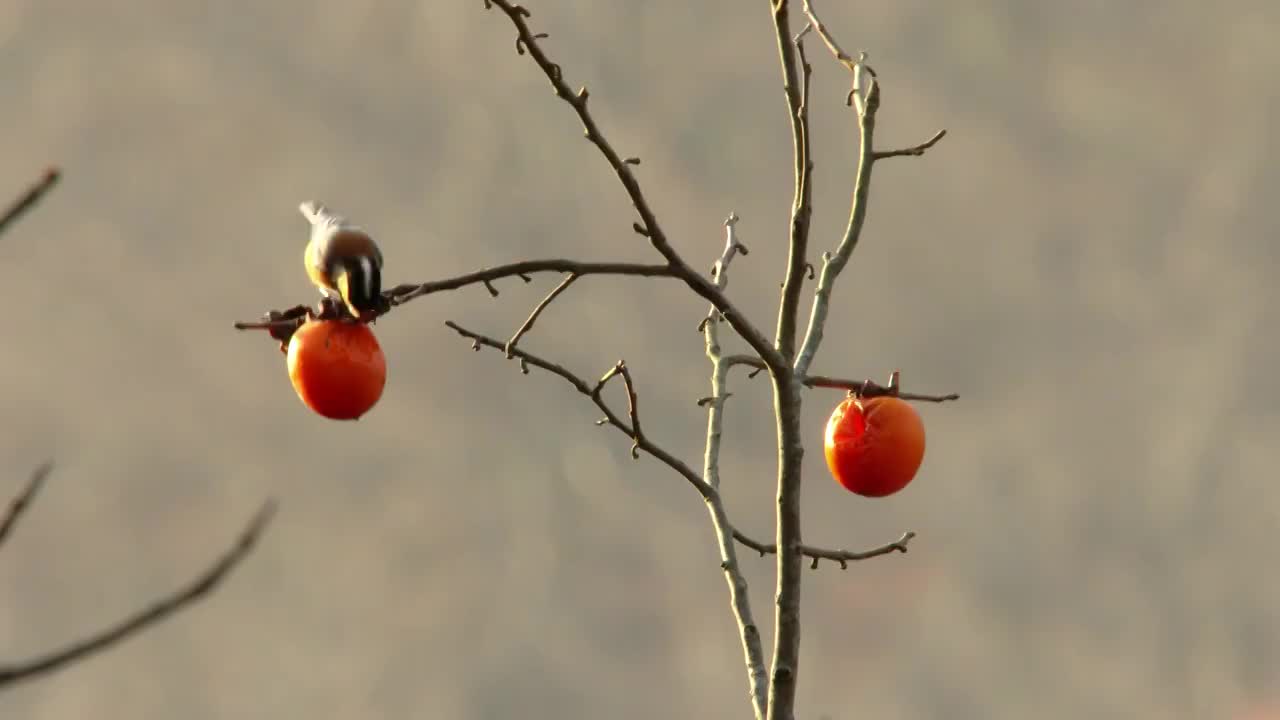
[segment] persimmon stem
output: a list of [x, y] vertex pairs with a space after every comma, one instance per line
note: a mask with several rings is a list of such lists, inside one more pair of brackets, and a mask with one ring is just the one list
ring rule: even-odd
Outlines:
[[[958, 400], [960, 396], [956, 393], [940, 394], [926, 394], [901, 391], [896, 385], [880, 385], [870, 379], [856, 380], [819, 375], [806, 375], [798, 378], [805, 387], [846, 390], [864, 397], [872, 397], [890, 395], [909, 401], [940, 403]], [[740, 354], [726, 357], [724, 361], [731, 366], [739, 365], [754, 368], [752, 375], [766, 368], [758, 358]]]

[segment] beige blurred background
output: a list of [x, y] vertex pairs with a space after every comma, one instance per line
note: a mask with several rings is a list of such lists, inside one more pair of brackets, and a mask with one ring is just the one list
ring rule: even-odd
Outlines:
[[[302, 273], [300, 199], [322, 199], [378, 233], [391, 283], [432, 279], [524, 257], [651, 260], [621, 189], [531, 62], [514, 54], [511, 25], [480, 2], [235, 3], [11, 1], [0, 4], [1, 196], [16, 195], [51, 162], [66, 169], [62, 185], [0, 241], [0, 279], [8, 302], [0, 359], [2, 495], [9, 496], [42, 459], [58, 462], [50, 484], [0, 558], [0, 658], [18, 661], [107, 624], [187, 580], [222, 550], [264, 497], [278, 497], [282, 511], [260, 548], [209, 602], [89, 663], [0, 695], [4, 718], [272, 718], [747, 717], [740, 651], [703, 506], [681, 481], [649, 458], [633, 463], [621, 435], [592, 427], [592, 407], [549, 375], [522, 376], [496, 353], [474, 354], [442, 325], [447, 318], [504, 337], [556, 279], [504, 283], [496, 301], [479, 288], [417, 300], [377, 325], [391, 369], [383, 402], [359, 424], [325, 423], [299, 405], [271, 341], [231, 330], [232, 321], [316, 298]], [[929, 156], [880, 164], [864, 240], [840, 287], [818, 372], [882, 379], [899, 367], [910, 390], [961, 393], [961, 403], [921, 407], [931, 443], [919, 478], [899, 496], [872, 502], [845, 493], [828, 477], [816, 443], [838, 392], [813, 392], [807, 402], [806, 541], [859, 548], [918, 531], [911, 554], [804, 574], [803, 718], [1239, 718], [1280, 717], [1280, 575], [1276, 571], [1277, 356], [1277, 143], [1280, 6], [1267, 2], [912, 2], [820, 5], [846, 47], [868, 50], [883, 83], [880, 147], [916, 144], [943, 126], [951, 133]], [[766, 2], [531, 2], [535, 24], [572, 84], [588, 83], [597, 117], [621, 153], [643, 157], [638, 173], [678, 250], [704, 268], [721, 249], [723, 216], [736, 209], [751, 255], [735, 264], [730, 293], [764, 327], [773, 328], [790, 199], [789, 138]], [[649, 433], [691, 463], [700, 461], [707, 366], [695, 327], [705, 306], [672, 282], [587, 280], [576, 285], [542, 320], [524, 345], [593, 377], [624, 356], [633, 368]], [[773, 459], [768, 383], [735, 375], [724, 457], [726, 491], [735, 521], [751, 535], [770, 536]], [[856, 139], [844, 72], [814, 45], [813, 120], [817, 158], [814, 253], [833, 247], [845, 222]], [[760, 622], [771, 626], [772, 561], [744, 554]]]

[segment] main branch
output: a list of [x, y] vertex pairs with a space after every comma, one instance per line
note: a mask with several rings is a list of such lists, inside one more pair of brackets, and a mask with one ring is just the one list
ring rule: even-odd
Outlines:
[[711, 303], [734, 329], [774, 372], [786, 372], [790, 363], [737, 308], [707, 279], [693, 269], [672, 246], [641, 188], [631, 168], [639, 163], [639, 158], [624, 158], [616, 151], [600, 129], [588, 108], [589, 93], [585, 86], [574, 92], [565, 81], [561, 66], [550, 60], [539, 41], [547, 35], [531, 31], [527, 21], [531, 14], [525, 7], [506, 0], [484, 0], [487, 8], [498, 7], [509, 19], [518, 32], [516, 47], [518, 54], [528, 54], [548, 79], [556, 95], [573, 109], [583, 127], [585, 137], [598, 149], [621, 183], [640, 218], [633, 226], [636, 232], [649, 239], [651, 245], [667, 262], [673, 275], [681, 279], [698, 295]]
[[[857, 78], [866, 78], [870, 82], [864, 100], [858, 104], [858, 124], [860, 136], [860, 150], [849, 219], [843, 236], [834, 254], [824, 252], [823, 260], [805, 338], [795, 362], [796, 370], [803, 375], [808, 372], [823, 338], [830, 299], [835, 281], [848, 262], [858, 242], [866, 218], [869, 195], [871, 170], [873, 163], [873, 139], [876, 112], [879, 106], [879, 86], [871, 72], [858, 62], [851, 70]], [[855, 79], [854, 97], [861, 97], [857, 85], [861, 80]]]
[[[598, 382], [592, 384], [563, 366], [518, 348], [511, 348], [511, 356], [520, 362], [522, 370], [528, 366], [533, 366], [558, 376], [567, 382], [576, 390], [590, 399], [604, 413], [604, 418], [598, 424], [612, 425], [633, 441], [633, 452], [641, 451], [655, 458], [679, 474], [705, 499], [709, 493], [715, 493], [690, 466], [646, 437], [639, 431], [635, 413], [634, 389], [628, 381], [629, 418], [624, 418], [614, 411], [604, 399], [602, 394], [603, 384], [613, 377], [623, 374], [624, 363], [619, 363], [622, 367], [615, 366]], [[507, 353], [507, 343], [467, 329], [452, 321], [446, 321], [446, 326], [471, 341], [473, 349], [479, 350], [485, 346]]]

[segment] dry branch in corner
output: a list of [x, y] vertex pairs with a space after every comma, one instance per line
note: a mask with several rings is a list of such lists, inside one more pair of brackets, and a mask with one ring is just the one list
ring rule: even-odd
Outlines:
[[[103, 629], [29, 660], [0, 664], [0, 691], [9, 686], [59, 671], [113, 646], [169, 618], [193, 605], [213, 592], [250, 552], [265, 530], [276, 509], [274, 501], [268, 500], [240, 533], [231, 547], [184, 587], [151, 603], [148, 607]], [[8, 538], [26, 511], [51, 470], [51, 465], [47, 463], [36, 469], [25, 488], [17, 495], [4, 516], [0, 517], [0, 545]]]

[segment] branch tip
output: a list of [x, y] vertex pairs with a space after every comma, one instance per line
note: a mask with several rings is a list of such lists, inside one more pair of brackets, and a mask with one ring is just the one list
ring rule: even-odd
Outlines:
[[56, 165], [46, 168], [39, 179], [30, 186], [17, 198], [10, 205], [0, 216], [0, 233], [4, 232], [16, 221], [32, 209], [54, 187], [61, 178], [61, 171]]
[[38, 466], [33, 471], [26, 485], [11, 502], [8, 508], [0, 519], [0, 544], [1, 546], [12, 531], [23, 514], [27, 511], [38, 492], [43, 486], [53, 467], [52, 459]]

